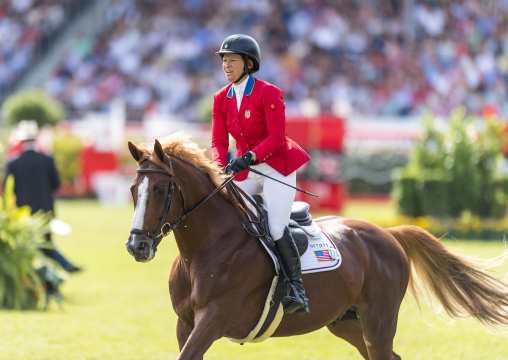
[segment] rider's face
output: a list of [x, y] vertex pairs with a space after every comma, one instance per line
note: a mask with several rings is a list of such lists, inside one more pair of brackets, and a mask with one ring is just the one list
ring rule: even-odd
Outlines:
[[223, 61], [223, 69], [226, 79], [230, 82], [238, 81], [240, 76], [243, 72], [244, 68], [244, 61], [241, 55], [237, 54], [224, 54], [222, 59]]

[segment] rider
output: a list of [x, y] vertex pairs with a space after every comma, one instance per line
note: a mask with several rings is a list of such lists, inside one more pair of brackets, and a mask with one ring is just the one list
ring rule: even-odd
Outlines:
[[[226, 78], [230, 83], [214, 95], [212, 121], [212, 150], [215, 161], [225, 168], [226, 172], [233, 172], [235, 176], [235, 183], [248, 194], [254, 195], [262, 192], [269, 219], [270, 234], [275, 241], [276, 247], [281, 256], [284, 268], [288, 275], [292, 291], [283, 301], [286, 313], [309, 311], [308, 302], [302, 282], [300, 258], [295, 244], [288, 227], [295, 190], [247, 170], [250, 166], [272, 177], [294, 186], [296, 185], [296, 170], [310, 159], [309, 155], [296, 143], [285, 135], [285, 106], [282, 91], [273, 84], [257, 79], [251, 75], [260, 69], [260, 48], [255, 39], [245, 34], [237, 34], [226, 37], [217, 53], [222, 59], [223, 70]], [[236, 141], [237, 155], [228, 164], [229, 133]]]

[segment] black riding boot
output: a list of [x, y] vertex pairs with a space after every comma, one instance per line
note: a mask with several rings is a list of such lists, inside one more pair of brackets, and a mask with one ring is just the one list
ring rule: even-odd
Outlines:
[[289, 294], [284, 297], [282, 301], [285, 313], [290, 314], [296, 312], [309, 312], [308, 298], [306, 296], [301, 275], [301, 266], [299, 254], [296, 246], [288, 228], [286, 226], [283, 236], [279, 239], [275, 241], [276, 247], [282, 259], [284, 269], [288, 276], [291, 290]]

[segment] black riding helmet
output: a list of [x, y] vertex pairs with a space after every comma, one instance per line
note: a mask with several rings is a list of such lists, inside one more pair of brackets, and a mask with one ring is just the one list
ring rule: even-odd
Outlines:
[[248, 72], [253, 73], [259, 70], [260, 66], [260, 48], [256, 40], [252, 37], [248, 35], [242, 34], [235, 34], [229, 36], [224, 39], [220, 48], [216, 53], [221, 57], [227, 53], [232, 53], [239, 54], [248, 58], [252, 60], [253, 64], [253, 68]]

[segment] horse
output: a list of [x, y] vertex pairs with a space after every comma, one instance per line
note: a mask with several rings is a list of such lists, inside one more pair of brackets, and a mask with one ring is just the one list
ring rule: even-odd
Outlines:
[[[209, 158], [204, 150], [189, 140], [175, 138], [162, 141], [155, 140], [153, 150], [128, 142], [131, 155], [138, 163], [137, 175], [131, 189], [135, 207], [133, 224], [126, 247], [136, 261], [146, 262], [154, 258], [159, 242], [169, 230], [173, 231], [179, 252], [172, 265], [169, 282], [170, 300], [178, 317], [176, 331], [180, 352], [178, 360], [201, 360], [212, 343], [220, 338], [243, 339], [258, 322], [274, 273], [273, 264], [256, 239], [242, 227], [243, 216], [229, 191], [220, 186], [227, 177]], [[488, 325], [508, 325], [508, 286], [469, 261], [449, 251], [440, 240], [422, 228], [410, 225], [382, 228], [365, 221], [332, 216], [314, 219], [320, 229], [330, 235], [345, 261], [334, 271], [306, 274], [302, 277], [310, 302], [310, 313], [285, 315], [272, 336], [281, 337], [303, 334], [325, 327], [334, 335], [352, 344], [366, 360], [402, 359], [393, 349], [399, 309], [409, 284], [417, 280], [435, 295], [451, 317], [471, 316]], [[353, 308], [357, 315], [349, 318], [343, 315]]]

